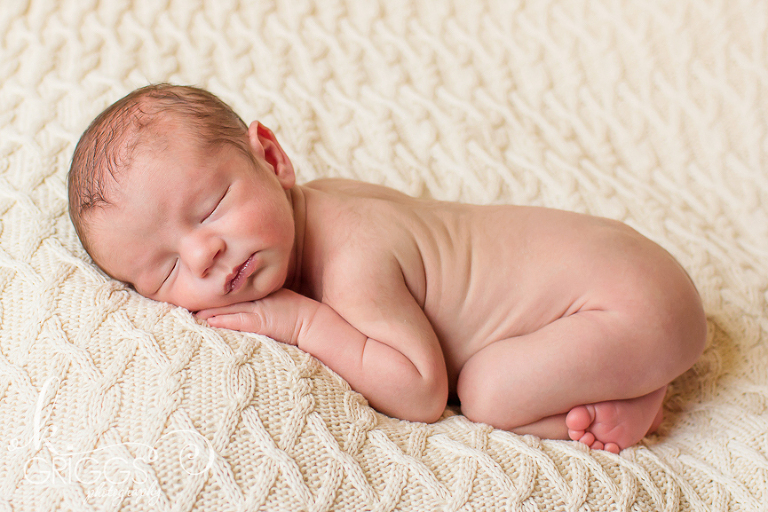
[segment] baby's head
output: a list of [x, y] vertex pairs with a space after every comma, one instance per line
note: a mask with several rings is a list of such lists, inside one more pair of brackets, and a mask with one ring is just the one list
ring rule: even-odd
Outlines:
[[128, 171], [137, 153], [146, 150], [158, 150], [169, 143], [169, 134], [165, 130], [168, 121], [174, 120], [184, 124], [197, 137], [202, 148], [213, 148], [222, 144], [230, 144], [248, 153], [247, 142], [247, 126], [231, 108], [211, 93], [192, 87], [157, 84], [137, 89], [111, 105], [95, 118], [80, 138], [74, 153], [68, 178], [69, 198], [69, 212], [77, 233], [86, 250], [90, 252], [87, 218], [92, 211], [110, 205], [109, 191], [117, 185], [121, 174]]
[[294, 229], [290, 192], [295, 180], [292, 165], [270, 131], [255, 121], [249, 126], [227, 105], [208, 91], [190, 87], [161, 84], [136, 90], [106, 109], [91, 123], [76, 146], [68, 179], [70, 215], [81, 242], [96, 263], [109, 275], [130, 284], [143, 295], [196, 310], [260, 298], [282, 286], [292, 265]]

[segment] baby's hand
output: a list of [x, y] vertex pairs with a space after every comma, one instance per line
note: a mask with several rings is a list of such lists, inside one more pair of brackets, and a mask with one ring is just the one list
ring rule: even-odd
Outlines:
[[265, 335], [282, 342], [293, 345], [297, 345], [303, 328], [313, 316], [319, 306], [318, 302], [286, 289], [282, 289], [258, 301], [238, 303], [231, 305], [199, 311], [196, 316], [207, 321], [210, 326], [250, 332]]

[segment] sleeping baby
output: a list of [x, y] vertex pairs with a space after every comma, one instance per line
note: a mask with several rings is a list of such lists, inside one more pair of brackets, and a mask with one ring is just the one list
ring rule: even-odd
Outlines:
[[458, 400], [465, 417], [500, 429], [552, 439], [571, 439], [615, 453], [638, 442], [661, 423], [663, 400], [668, 383], [693, 365], [705, 346], [706, 322], [699, 295], [687, 274], [668, 252], [620, 222], [552, 209], [508, 205], [482, 206], [413, 198], [388, 188], [349, 180], [323, 179], [298, 186], [290, 159], [271, 131], [256, 121], [247, 126], [232, 109], [215, 96], [201, 89], [163, 84], [138, 89], [112, 105], [93, 121], [76, 146], [68, 181], [71, 219], [86, 250], [107, 275], [125, 282], [146, 297], [187, 308], [214, 327], [259, 333], [307, 351], [341, 376], [379, 412], [408, 421], [435, 422], [450, 400]]

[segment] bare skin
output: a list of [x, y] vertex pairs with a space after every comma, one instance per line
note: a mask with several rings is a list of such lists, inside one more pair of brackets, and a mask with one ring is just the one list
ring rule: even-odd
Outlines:
[[93, 259], [112, 276], [127, 282], [148, 297], [187, 307], [212, 326], [261, 333], [309, 352], [344, 378], [380, 412], [403, 419], [428, 422], [438, 420], [450, 396], [457, 397], [467, 418], [518, 433], [556, 439], [571, 439], [614, 452], [636, 443], [661, 421], [661, 404], [667, 384], [690, 367], [703, 350], [706, 326], [699, 296], [687, 275], [666, 251], [620, 222], [555, 210], [515, 206], [479, 206], [415, 199], [385, 187], [344, 180], [322, 180], [296, 186], [292, 164], [270, 131], [254, 122], [247, 133], [258, 167], [228, 146], [213, 154], [203, 154], [178, 122], [169, 120], [167, 130], [174, 133], [173, 143], [162, 153], [139, 154], [111, 193], [112, 206], [90, 214]]

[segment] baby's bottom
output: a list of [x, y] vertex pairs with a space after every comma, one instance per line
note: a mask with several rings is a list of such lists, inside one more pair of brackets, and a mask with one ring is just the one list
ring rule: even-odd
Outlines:
[[662, 402], [667, 384], [690, 367], [699, 355], [703, 345], [701, 329], [676, 339], [673, 333], [668, 336], [657, 329], [646, 329], [641, 318], [636, 322], [618, 312], [593, 310], [580, 312], [557, 320], [532, 333], [492, 343], [476, 353], [465, 364], [459, 376], [457, 389], [463, 412], [469, 419], [521, 434], [531, 434], [546, 438], [579, 440], [594, 448], [604, 448], [616, 452], [637, 442], [660, 423]]

